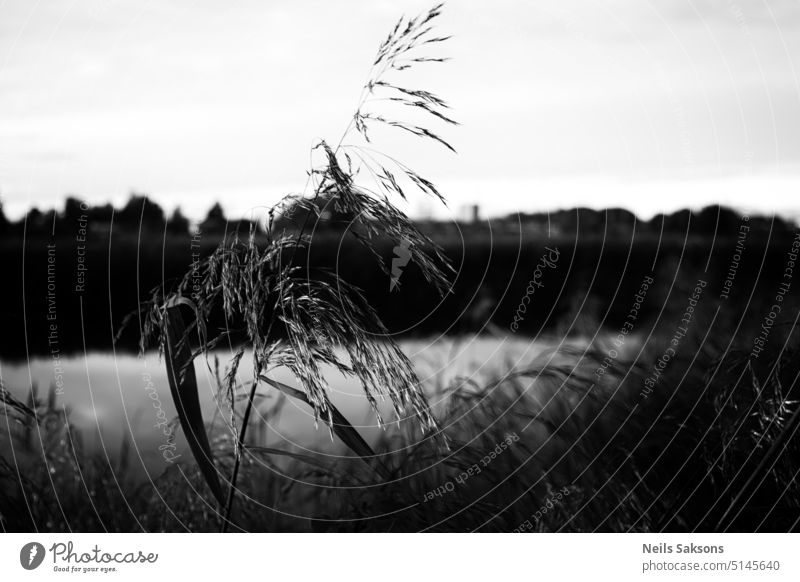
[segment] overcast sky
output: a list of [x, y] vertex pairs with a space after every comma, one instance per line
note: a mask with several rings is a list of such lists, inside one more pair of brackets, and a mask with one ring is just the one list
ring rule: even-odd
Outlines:
[[[457, 1], [446, 5], [438, 30], [455, 37], [439, 49], [454, 59], [408, 78], [448, 99], [461, 126], [440, 128], [459, 154], [390, 134], [377, 146], [404, 159], [442, 187], [454, 213], [476, 202], [487, 215], [575, 206], [625, 206], [647, 217], [657, 212], [721, 202], [743, 209], [800, 215], [800, 12], [798, 0], [605, 0]], [[309, 164], [309, 147], [320, 137], [336, 143], [348, 121], [376, 48], [400, 15], [424, 11], [431, 2], [343, 1], [73, 1], [0, 0], [0, 194], [7, 214], [17, 217], [30, 206], [60, 207], [69, 192], [92, 202], [123, 202], [132, 190], [146, 193], [170, 210], [177, 205], [196, 218], [218, 199], [231, 215], [245, 215], [251, 207], [273, 203], [281, 194], [302, 189]], [[415, 199], [408, 209], [415, 214], [431, 212], [429, 204]]]

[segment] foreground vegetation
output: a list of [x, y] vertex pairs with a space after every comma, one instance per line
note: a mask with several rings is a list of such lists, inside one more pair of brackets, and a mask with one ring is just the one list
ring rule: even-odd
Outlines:
[[[373, 446], [388, 474], [381, 475], [356, 457], [334, 457], [309, 453], [290, 445], [266, 448], [255, 430], [247, 442], [237, 486], [243, 494], [232, 515], [233, 530], [266, 531], [797, 531], [800, 517], [798, 411], [800, 360], [795, 329], [777, 326], [770, 348], [752, 359], [747, 330], [724, 336], [719, 319], [706, 312], [647, 398], [641, 396], [642, 386], [669, 343], [670, 329], [655, 327], [651, 340], [636, 347], [631, 356], [607, 363], [610, 344], [598, 339], [592, 347], [571, 341], [522, 368], [500, 361], [466, 378], [433, 377], [426, 389], [439, 425], [449, 439], [449, 451], [424, 436], [413, 422], [394, 423]], [[0, 500], [0, 521], [5, 531], [217, 531], [222, 517], [195, 464], [189, 461], [171, 467], [152, 482], [140, 482], [130, 470], [126, 442], [112, 461], [82, 449], [80, 435], [69, 425], [69, 414], [50, 401], [15, 402], [6, 391], [4, 397], [6, 418], [5, 445], [0, 480], [5, 494]], [[229, 475], [237, 453], [234, 440], [226, 426], [207, 426], [221, 476]], [[606, 360], [606, 372], [599, 380], [596, 373]], [[235, 407], [240, 423], [244, 402]]]

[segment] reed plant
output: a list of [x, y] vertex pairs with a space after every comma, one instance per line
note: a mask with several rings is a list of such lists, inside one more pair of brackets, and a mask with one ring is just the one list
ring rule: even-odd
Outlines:
[[[446, 59], [427, 52], [448, 39], [433, 33], [442, 5], [437, 6], [414, 18], [401, 18], [380, 45], [350, 121], [338, 141], [330, 144], [322, 139], [311, 151], [319, 157], [301, 194], [289, 194], [271, 208], [266, 226], [266, 241], [262, 244], [254, 231], [229, 236], [173, 288], [157, 287], [144, 307], [141, 324], [142, 350], [156, 344], [165, 356], [170, 386], [181, 424], [195, 458], [217, 502], [224, 507], [223, 528], [227, 526], [243, 456], [249, 454], [244, 445], [256, 390], [263, 384], [310, 405], [313, 414], [379, 474], [386, 475], [379, 458], [332, 403], [322, 366], [331, 366], [343, 374], [357, 378], [382, 425], [377, 399], [389, 398], [397, 419], [412, 417], [419, 422], [426, 435], [437, 438], [438, 428], [411, 364], [389, 333], [360, 290], [329, 270], [310, 270], [303, 265], [313, 241], [311, 229], [326, 211], [353, 217], [347, 231], [370, 251], [376, 266], [389, 280], [391, 275], [375, 241], [383, 236], [406, 246], [414, 265], [439, 293], [447, 293], [452, 268], [438, 247], [418, 229], [393, 200], [405, 199], [412, 188], [445, 202], [435, 185], [399, 160], [372, 147], [372, 129], [382, 125], [455, 150], [426, 124], [381, 112], [380, 107], [389, 101], [398, 113], [415, 111], [428, 121], [453, 125], [446, 102], [430, 91], [411, 88], [402, 83], [403, 72], [426, 63], [443, 63]], [[227, 500], [212, 455], [199, 404], [193, 361], [221, 343], [234, 328], [244, 332], [246, 343], [238, 347], [229, 364], [226, 380], [231, 407], [234, 393], [242, 384], [238, 368], [245, 350], [252, 352], [253, 364], [249, 381], [249, 397], [240, 428], [231, 414], [231, 429], [237, 436], [236, 460], [228, 482]], [[218, 333], [205, 327], [215, 309], [223, 310], [229, 328]], [[271, 375], [277, 367], [292, 371], [296, 387], [277, 382]], [[304, 216], [295, 229], [283, 219]], [[183, 312], [192, 314], [187, 325]]]

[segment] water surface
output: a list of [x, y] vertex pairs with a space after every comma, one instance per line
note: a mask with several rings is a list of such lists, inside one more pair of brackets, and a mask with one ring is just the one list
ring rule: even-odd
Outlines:
[[[171, 399], [164, 362], [155, 352], [141, 356], [107, 353], [91, 353], [84, 356], [63, 359], [59, 362], [64, 386], [56, 400], [57, 407], [67, 406], [72, 423], [80, 430], [87, 447], [111, 458], [115, 457], [126, 435], [131, 443], [131, 464], [156, 474], [166, 466], [171, 455], [180, 455], [186, 460], [187, 446], [179, 430], [176, 438], [170, 438], [163, 419], [173, 419], [176, 413]], [[433, 340], [404, 340], [400, 345], [413, 363], [435, 407], [437, 392], [458, 376], [469, 377], [479, 382], [495, 377], [511, 366], [525, 365], [544, 349], [555, 345], [556, 341], [540, 340], [534, 341], [511, 336], [502, 338], [486, 337], [445, 338]], [[259, 445], [291, 449], [300, 452], [331, 452], [332, 444], [328, 429], [323, 423], [316, 427], [309, 407], [266, 387], [260, 388], [250, 432]], [[357, 380], [346, 378], [331, 368], [325, 370], [334, 403], [368, 441], [374, 440], [381, 430]], [[222, 430], [229, 422], [230, 410], [219, 394], [215, 370], [215, 357], [219, 360], [221, 375], [232, 353], [219, 350], [207, 359], [197, 359], [195, 363], [204, 418]], [[37, 386], [40, 397], [44, 397], [56, 378], [53, 361], [47, 358], [35, 358], [26, 363], [0, 364], [0, 377], [7, 389], [24, 400], [32, 383]], [[246, 353], [239, 369], [239, 380], [244, 383], [251, 378], [252, 356]], [[271, 374], [276, 380], [300, 388], [288, 370], [277, 369]], [[386, 401], [379, 404], [385, 420], [395, 417]], [[243, 401], [246, 388], [239, 388], [239, 396]]]

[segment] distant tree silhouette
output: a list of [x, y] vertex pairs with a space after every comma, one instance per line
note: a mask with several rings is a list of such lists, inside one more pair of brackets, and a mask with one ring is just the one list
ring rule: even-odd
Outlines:
[[624, 208], [609, 208], [604, 211], [606, 224], [605, 225], [606, 232], [610, 234], [617, 234], [630, 233], [636, 224], [637, 230], [641, 230], [637, 222], [637, 218], [635, 214], [629, 210]]
[[216, 202], [208, 212], [206, 218], [200, 225], [201, 231], [211, 233], [220, 233], [226, 231], [227, 221], [224, 212], [219, 202]]
[[73, 223], [73, 224], [79, 220], [81, 216], [86, 215], [88, 218], [88, 210], [82, 209], [87, 207], [85, 203], [81, 200], [71, 196], [68, 196], [65, 202], [62, 218], [65, 223]]
[[716, 236], [734, 236], [738, 231], [738, 227], [742, 217], [732, 209], [718, 205], [711, 205], [704, 208], [693, 216], [693, 231], [713, 236], [716, 231]]
[[684, 234], [691, 223], [694, 222], [691, 211], [687, 209], [683, 209], [668, 215], [664, 214], [657, 214], [650, 220], [650, 224], [654, 231], [659, 232], [663, 229], [663, 233]]
[[145, 195], [132, 194], [127, 204], [115, 215], [115, 221], [122, 230], [137, 231], [141, 223], [142, 230], [152, 230], [163, 229], [166, 222], [164, 211], [158, 204], [152, 201]]
[[106, 224], [110, 223], [114, 214], [114, 208], [109, 202], [101, 206], [91, 206], [88, 212], [90, 222], [93, 226], [101, 224]]
[[581, 207], [568, 210], [563, 210], [557, 211], [551, 214], [551, 218], [555, 224], [560, 225], [565, 234], [578, 233], [582, 235], [591, 234], [602, 234], [604, 230], [605, 217], [604, 213], [589, 208]]
[[177, 207], [167, 222], [167, 232], [171, 234], [188, 234], [189, 230], [189, 221], [182, 213], [180, 207]]

